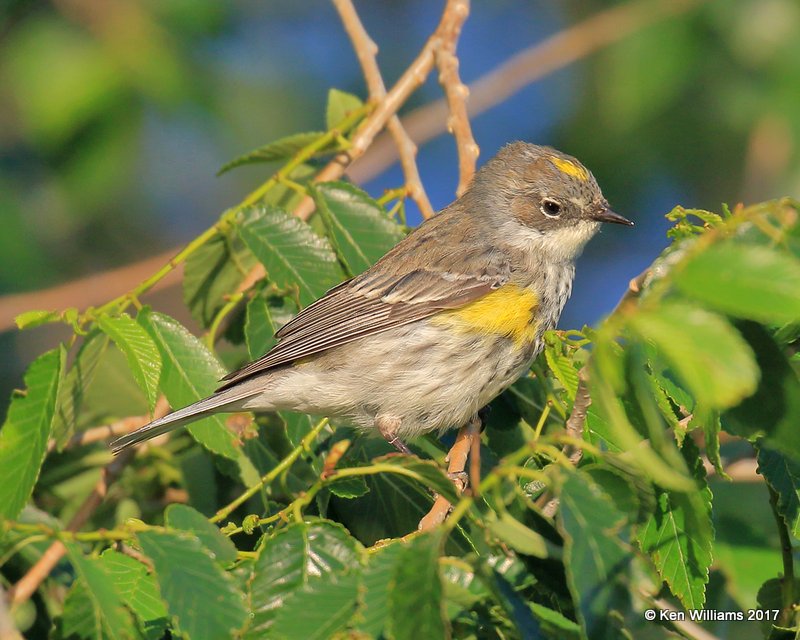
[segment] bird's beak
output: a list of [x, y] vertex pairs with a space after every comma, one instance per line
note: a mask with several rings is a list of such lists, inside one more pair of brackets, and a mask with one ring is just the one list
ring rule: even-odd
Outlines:
[[635, 224], [626, 218], [610, 209], [607, 203], [602, 203], [591, 210], [589, 217], [596, 221], [620, 224], [629, 226], [633, 226]]

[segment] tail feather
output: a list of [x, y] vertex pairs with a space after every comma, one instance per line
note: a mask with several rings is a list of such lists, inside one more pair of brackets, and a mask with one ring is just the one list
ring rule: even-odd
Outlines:
[[236, 411], [240, 401], [244, 399], [241, 393], [232, 393], [235, 389], [229, 389], [215, 394], [171, 413], [111, 442], [110, 446], [113, 454], [117, 454], [128, 447], [132, 446], [179, 428], [202, 417], [221, 411]]

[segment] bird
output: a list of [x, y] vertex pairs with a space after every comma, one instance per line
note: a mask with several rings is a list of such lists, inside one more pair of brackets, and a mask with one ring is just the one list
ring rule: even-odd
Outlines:
[[532, 361], [542, 349], [544, 332], [555, 327], [572, 289], [576, 259], [603, 223], [634, 224], [611, 209], [591, 172], [575, 158], [550, 147], [514, 141], [504, 146], [476, 172], [468, 188], [458, 199], [422, 223], [364, 272], [338, 285], [298, 313], [276, 333], [277, 344], [262, 357], [225, 376], [214, 394], [156, 420], [110, 443], [114, 453], [214, 413], [283, 410], [341, 418], [365, 432], [377, 433], [402, 453], [410, 453], [406, 442], [429, 432], [441, 433], [464, 425], [530, 368]]

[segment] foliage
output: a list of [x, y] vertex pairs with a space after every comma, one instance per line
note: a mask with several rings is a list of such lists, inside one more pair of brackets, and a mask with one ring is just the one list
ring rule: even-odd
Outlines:
[[[798, 344], [800, 336], [800, 206], [789, 199], [715, 213], [678, 208], [670, 213], [672, 241], [605, 321], [595, 328], [547, 334], [547, 348], [528, 374], [495, 402], [482, 443], [483, 478], [472, 494], [458, 496], [441, 468], [447, 445], [429, 436], [414, 443], [415, 457], [387, 456], [387, 444], [308, 416], [281, 414], [239, 418], [212, 417], [137, 451], [104, 503], [78, 532], [67, 525], [111, 458], [103, 443], [72, 447], [69, 439], [95, 425], [151, 409], [160, 393], [175, 407], [210, 393], [228, 363], [238, 364], [271, 346], [271, 332], [328, 288], [372, 263], [406, 231], [395, 218], [402, 204], [386, 209], [394, 194], [377, 201], [352, 185], [340, 182], [311, 185], [312, 173], [296, 171], [317, 154], [339, 144], [369, 109], [342, 92], [333, 92], [328, 110], [328, 132], [296, 135], [248, 156], [284, 154], [285, 166], [178, 255], [171, 265], [130, 293], [95, 309], [26, 314], [19, 323], [63, 322], [75, 330], [71, 340], [30, 364], [25, 392], [16, 396], [0, 435], [0, 461], [13, 472], [0, 487], [2, 579], [12, 583], [32, 568], [50, 541], [65, 541], [68, 556], [35, 595], [39, 628], [53, 627], [55, 637], [303, 638], [355, 637], [634, 638], [647, 625], [642, 612], [664, 596], [687, 609], [707, 606], [716, 547], [714, 509], [701, 449], [721, 474], [720, 432], [755, 444], [783, 535], [797, 532], [800, 399]], [[198, 339], [175, 319], [141, 305], [137, 298], [179, 263], [185, 263], [186, 301], [208, 333]], [[784, 578], [776, 591], [771, 573], [762, 596], [778, 593], [779, 624], [794, 628], [792, 604], [799, 599], [785, 555]], [[580, 390], [581, 368], [592, 399], [581, 441], [564, 431]], [[436, 492], [456, 505], [443, 526], [433, 532], [415, 533]], [[291, 216], [280, 200], [303, 193], [316, 199], [318, 213], [307, 223]], [[268, 275], [248, 290], [237, 287], [257, 262]], [[577, 447], [584, 452], [577, 468], [566, 453]], [[105, 380], [128, 380], [108, 393]], [[665, 637], [672, 623], [660, 622]]]

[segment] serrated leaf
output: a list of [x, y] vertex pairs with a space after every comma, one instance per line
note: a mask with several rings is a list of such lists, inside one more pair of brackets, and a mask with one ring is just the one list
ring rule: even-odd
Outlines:
[[226, 297], [234, 291], [257, 261], [247, 247], [237, 240], [234, 233], [229, 237], [218, 235], [208, 241], [190, 255], [184, 266], [183, 291], [183, 298], [193, 317], [205, 328], [209, 327], [218, 311], [226, 303]]
[[338, 256], [352, 277], [366, 270], [406, 236], [401, 227], [387, 216], [383, 208], [365, 192], [346, 182], [330, 182], [317, 185], [311, 191]]
[[103, 622], [89, 595], [88, 590], [83, 580], [78, 579], [73, 582], [64, 602], [61, 618], [55, 621], [55, 627], [59, 634], [54, 634], [54, 638], [65, 638], [71, 640], [102, 640], [106, 637], [103, 632]]
[[328, 130], [332, 130], [338, 125], [353, 111], [360, 108], [363, 104], [362, 100], [357, 96], [332, 87], [329, 91], [326, 109], [326, 126]]
[[765, 479], [778, 496], [778, 512], [784, 520], [788, 529], [796, 539], [800, 536], [800, 462], [763, 443], [758, 446], [758, 471]]
[[664, 303], [655, 311], [635, 314], [629, 319], [630, 326], [644, 339], [654, 344], [657, 350], [698, 399], [712, 408], [726, 408], [736, 404], [756, 390], [759, 377], [759, 372], [751, 349], [738, 333], [723, 317], [692, 306], [675, 303]]
[[337, 632], [341, 631], [356, 612], [359, 602], [359, 591], [360, 577], [358, 573], [354, 572], [339, 577], [335, 582], [313, 581], [299, 592], [295, 592], [279, 609], [276, 615], [271, 637], [289, 640], [327, 640], [336, 636]]
[[161, 596], [179, 632], [194, 640], [232, 637], [245, 623], [246, 613], [242, 594], [237, 588], [231, 575], [223, 571], [215, 561], [212, 553], [202, 546], [197, 536], [186, 533], [146, 531], [136, 535], [145, 555], [152, 561]]
[[669, 586], [673, 594], [682, 602], [686, 609], [702, 609], [705, 601], [705, 587], [708, 582], [713, 538], [713, 528], [711, 520], [711, 492], [705, 480], [705, 471], [697, 449], [692, 440], [687, 438], [682, 449], [683, 455], [699, 486], [699, 491], [682, 493], [657, 489], [656, 512], [642, 527], [637, 536], [641, 549], [650, 555], [661, 577]]
[[101, 556], [99, 562], [105, 573], [112, 582], [121, 599], [136, 615], [142, 621], [147, 638], [161, 638], [167, 625], [167, 620], [168, 613], [159, 593], [155, 578], [143, 563], [112, 549], [107, 549]]
[[211, 523], [203, 514], [188, 506], [180, 504], [173, 504], [168, 506], [165, 512], [165, 522], [168, 527], [188, 531], [197, 536], [203, 546], [210, 551], [217, 562], [224, 566], [233, 563], [237, 557], [237, 550], [230, 538], [222, 534], [217, 526]]
[[296, 309], [287, 300], [273, 297], [269, 298], [259, 295], [252, 298], [247, 305], [244, 331], [249, 355], [253, 361], [268, 352], [277, 342], [274, 334], [295, 315]]
[[52, 435], [56, 440], [58, 446], [62, 447], [75, 432], [77, 425], [77, 420], [82, 408], [87, 389], [93, 380], [99, 364], [109, 345], [109, 338], [99, 330], [94, 330], [86, 337], [78, 352], [72, 365], [64, 377], [58, 396]]
[[628, 577], [632, 554], [625, 540], [624, 518], [611, 501], [590, 478], [580, 472], [570, 472], [559, 488], [560, 506], [557, 525], [565, 541], [564, 561], [569, 589], [572, 595], [578, 619], [585, 634], [590, 638], [612, 638], [619, 634], [610, 613], [616, 610], [624, 613], [629, 607]]
[[[251, 609], [250, 622], [243, 637], [253, 640], [274, 636], [275, 625], [279, 625], [285, 631], [289, 623], [283, 614], [285, 607], [295, 599], [300, 599], [291, 606], [295, 608], [302, 605], [304, 594], [312, 592], [315, 609], [305, 607], [305, 617], [332, 632], [344, 626], [352, 613], [348, 600], [353, 586], [352, 578], [360, 573], [360, 544], [339, 525], [328, 521], [319, 521], [310, 523], [294, 523], [266, 539], [260, 550], [249, 580]], [[341, 583], [348, 597], [343, 600], [336, 599], [328, 609], [317, 595], [321, 592], [325, 592]]]
[[441, 539], [435, 535], [427, 535], [416, 538], [403, 548], [399, 555], [395, 570], [393, 586], [389, 594], [390, 615], [389, 624], [391, 635], [395, 640], [416, 640], [420, 638], [449, 638], [450, 634], [443, 608], [443, 589], [439, 566]]
[[[250, 164], [270, 162], [287, 159], [293, 156], [303, 149], [319, 140], [327, 132], [315, 132], [311, 131], [289, 135], [274, 141], [240, 156], [228, 162], [218, 170], [217, 175], [221, 175], [237, 167]], [[330, 152], [336, 148], [336, 142], [332, 141], [327, 147], [318, 151], [316, 155], [323, 155]]]
[[357, 623], [357, 628], [374, 638], [380, 638], [387, 625], [389, 613], [389, 604], [388, 599], [397, 563], [403, 548], [401, 544], [391, 544], [369, 555], [367, 567], [362, 571], [363, 599], [363, 604], [360, 611], [361, 618]]
[[721, 311], [740, 317], [768, 323], [794, 322], [800, 319], [800, 260], [773, 247], [751, 246], [728, 241], [714, 245], [690, 259], [676, 274], [675, 283], [685, 293]]
[[76, 571], [87, 587], [86, 592], [96, 616], [101, 620], [104, 634], [113, 639], [138, 638], [139, 634], [134, 622], [126, 608], [110, 577], [105, 571], [99, 560], [85, 557], [79, 547], [73, 543], [65, 543], [70, 560]]
[[558, 339], [552, 340], [545, 340], [545, 356], [548, 366], [558, 380], [565, 389], [570, 399], [574, 400], [576, 396], [579, 381], [578, 372], [569, 358], [565, 356], [562, 350], [561, 342]]
[[338, 497], [348, 499], [356, 498], [362, 496], [367, 493], [369, 489], [364, 478], [358, 476], [354, 477], [346, 477], [335, 480], [329, 486], [329, 490]]
[[[182, 407], [208, 396], [215, 390], [221, 377], [225, 375], [225, 370], [216, 358], [202, 343], [177, 321], [166, 315], [145, 310], [139, 313], [139, 320], [154, 340], [161, 354], [163, 364], [160, 381], [160, 387], [172, 407]], [[192, 423], [188, 429], [194, 439], [211, 451], [237, 462], [243, 480], [247, 485], [257, 482], [260, 477], [250, 461], [245, 456], [233, 433], [228, 429], [220, 416], [211, 416]]]
[[158, 384], [162, 367], [161, 356], [157, 347], [149, 334], [126, 313], [116, 317], [101, 315], [97, 320], [97, 325], [115, 344], [125, 356], [134, 379], [147, 398], [149, 407], [152, 412], [158, 395]]
[[496, 520], [489, 521], [487, 525], [489, 530], [513, 549], [523, 554], [541, 558], [548, 558], [548, 551], [546, 541], [542, 536], [519, 521], [507, 512], [503, 512]]
[[6, 419], [0, 431], [0, 468], [6, 481], [0, 483], [0, 518], [15, 519], [30, 498], [45, 456], [53, 422], [59, 389], [64, 373], [65, 349], [61, 346], [39, 356], [29, 367], [24, 377], [26, 393], [18, 395], [13, 395]]
[[303, 306], [310, 304], [342, 280], [343, 275], [334, 254], [328, 242], [314, 233], [309, 226], [295, 217], [278, 210], [266, 207], [253, 207], [243, 212], [239, 232], [243, 240], [266, 269], [269, 279], [280, 288], [297, 287], [299, 303]]

